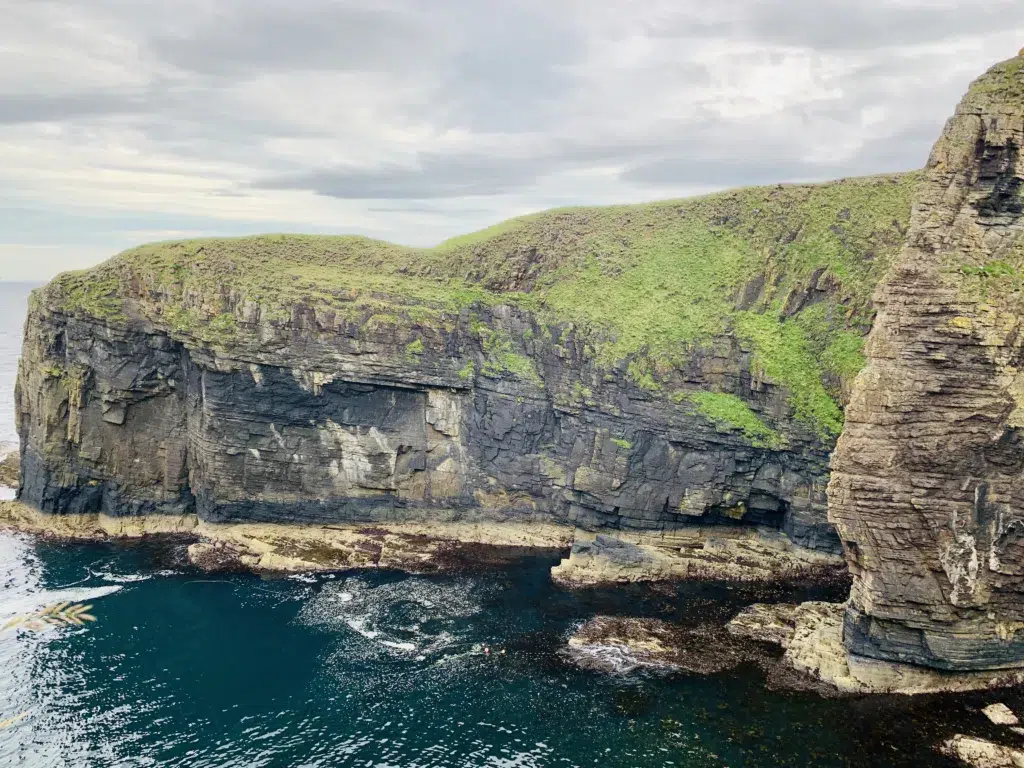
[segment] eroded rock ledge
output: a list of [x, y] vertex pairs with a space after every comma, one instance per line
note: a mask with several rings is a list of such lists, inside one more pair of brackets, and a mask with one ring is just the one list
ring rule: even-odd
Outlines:
[[843, 642], [843, 620], [846, 604], [811, 602], [798, 605], [776, 604], [756, 604], [746, 609], [728, 624], [729, 632], [736, 636], [779, 645], [786, 651], [782, 662], [794, 671], [833, 687], [841, 693], [870, 693], [919, 694], [968, 691], [1024, 684], [1024, 671], [1004, 670], [969, 672], [951, 672], [914, 665], [883, 661], [849, 653]]
[[751, 645], [721, 632], [721, 626], [681, 627], [658, 619], [608, 616], [598, 616], [585, 623], [571, 636], [564, 651], [566, 657], [580, 668], [611, 674], [629, 674], [639, 671], [664, 672], [684, 672], [705, 675], [721, 672], [761, 657]]
[[10, 452], [5, 455], [0, 452], [0, 486], [5, 486], [15, 490], [18, 488], [20, 472], [20, 458], [18, 452]]
[[[773, 583], [832, 583], [847, 576], [839, 556], [811, 552], [779, 538], [777, 544], [764, 543], [757, 533], [740, 527], [695, 529], [680, 536], [597, 537], [583, 530], [555, 524], [442, 520], [375, 524], [210, 523], [191, 514], [177, 515], [112, 516], [95, 513], [53, 515], [39, 512], [17, 502], [0, 502], [0, 528], [69, 540], [101, 540], [163, 534], [188, 535], [196, 540], [187, 550], [192, 563], [206, 570], [247, 570], [273, 572], [327, 571], [354, 568], [390, 568], [415, 572], [439, 570], [454, 565], [487, 562], [501, 556], [495, 550], [575, 552], [551, 570], [554, 580], [570, 588], [604, 584], [692, 579]], [[609, 549], [615, 553], [609, 559], [583, 560], [579, 552]]]
[[155, 515], [114, 517], [94, 513], [59, 515], [43, 514], [17, 502], [0, 502], [0, 527], [63, 540], [101, 540], [167, 534], [187, 536], [195, 540], [188, 548], [189, 561], [206, 571], [241, 570], [278, 573], [331, 571], [355, 568], [389, 568], [413, 572], [428, 572], [494, 559], [496, 548], [555, 552], [569, 548], [573, 530], [560, 526], [538, 524], [520, 525], [508, 523], [396, 523], [383, 526], [349, 525], [306, 525], [263, 523], [208, 523], [192, 515]]
[[747, 582], [823, 583], [847, 581], [848, 575], [844, 560], [839, 556], [794, 545], [790, 539], [779, 532], [734, 526], [696, 527], [657, 535], [621, 533], [615, 536], [578, 531], [575, 537], [569, 557], [551, 571], [555, 581], [569, 587], [647, 581], [667, 581], [684, 579]]

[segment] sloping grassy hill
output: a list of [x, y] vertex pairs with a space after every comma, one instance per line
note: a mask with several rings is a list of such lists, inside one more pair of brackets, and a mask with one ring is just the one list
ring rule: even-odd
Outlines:
[[[408, 248], [359, 237], [283, 235], [157, 243], [128, 250], [95, 269], [60, 276], [44, 292], [46, 303], [115, 323], [124, 317], [124, 297], [142, 292], [161, 297], [163, 321], [175, 326], [199, 328], [223, 341], [236, 331], [236, 307], [259, 304], [263, 321], [288, 320], [295, 302], [324, 306], [363, 322], [448, 323], [463, 309], [477, 305], [512, 304], [531, 311], [543, 324], [571, 324], [589, 335], [597, 363], [610, 367], [629, 360], [629, 376], [646, 389], [659, 390], [659, 373], [681, 364], [699, 347], [720, 334], [733, 334], [751, 345], [759, 372], [788, 388], [796, 416], [829, 435], [841, 429], [839, 391], [864, 365], [860, 347], [872, 320], [871, 294], [904, 240], [917, 173], [843, 180], [819, 185], [790, 185], [744, 189], [697, 198], [626, 206], [560, 209], [514, 219], [429, 249]], [[711, 411], [730, 404], [709, 403]], [[224, 297], [220, 308], [209, 297]]]

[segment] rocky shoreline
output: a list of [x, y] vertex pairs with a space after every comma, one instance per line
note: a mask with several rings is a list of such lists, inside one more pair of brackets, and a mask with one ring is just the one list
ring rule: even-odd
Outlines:
[[211, 523], [199, 520], [195, 515], [161, 515], [114, 517], [100, 514], [52, 515], [41, 513], [17, 502], [0, 502], [0, 528], [56, 539], [82, 541], [138, 538], [153, 535], [182, 535], [194, 540], [188, 548], [189, 561], [207, 571], [242, 570], [271, 573], [321, 572], [361, 568], [390, 568], [412, 572], [442, 571], [447, 563], [491, 557], [479, 551], [483, 548], [511, 548], [553, 552], [569, 550], [573, 530], [558, 526], [464, 523], [401, 523], [385, 525], [303, 525], [264, 523]]
[[392, 568], [414, 572], [442, 570], [447, 562], [491, 558], [482, 548], [511, 548], [569, 554], [551, 570], [554, 581], [567, 588], [646, 582], [693, 580], [780, 584], [833, 584], [847, 581], [842, 558], [793, 545], [782, 534], [767, 544], [758, 533], [738, 526], [697, 528], [667, 535], [597, 535], [567, 526], [539, 523], [437, 521], [364, 524], [211, 523], [190, 515], [109, 516], [101, 514], [55, 515], [42, 513], [18, 502], [0, 502], [0, 527], [62, 540], [99, 540], [171, 534], [193, 537], [188, 556], [195, 565], [206, 570], [244, 569], [265, 572], [309, 572], [362, 568]]

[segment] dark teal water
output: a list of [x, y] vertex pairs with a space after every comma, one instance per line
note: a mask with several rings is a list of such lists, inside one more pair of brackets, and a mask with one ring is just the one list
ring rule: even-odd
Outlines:
[[[248, 575], [209, 577], [183, 567], [181, 544], [59, 545], [0, 535], [0, 626], [10, 617], [62, 599], [94, 603], [95, 625], [44, 632], [0, 631], [0, 720], [25, 715], [0, 730], [0, 766], [288, 766], [364, 766], [368, 768], [438, 766], [951, 766], [932, 749], [937, 740], [954, 731], [986, 735], [992, 729], [975, 709], [993, 697], [827, 700], [813, 694], [773, 694], [755, 668], [712, 676], [618, 677], [578, 670], [556, 653], [574, 627], [594, 613], [657, 615], [681, 621], [723, 619], [758, 595], [726, 587], [686, 585], [668, 590], [627, 589], [573, 594], [553, 587], [548, 577], [549, 558], [523, 559], [499, 568], [428, 577], [381, 572], [267, 580]], [[508, 650], [507, 655], [486, 657], [474, 647], [483, 643]], [[1024, 710], [1019, 693], [1006, 693], [997, 698]]]

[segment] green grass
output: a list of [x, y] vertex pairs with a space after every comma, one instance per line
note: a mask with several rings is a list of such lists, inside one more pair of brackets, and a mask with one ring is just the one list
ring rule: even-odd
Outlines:
[[424, 353], [424, 345], [422, 339], [417, 339], [407, 344], [405, 348], [406, 356], [413, 359], [417, 358]]
[[[698, 198], [625, 206], [560, 209], [522, 217], [424, 249], [404, 247], [362, 237], [282, 235], [156, 243], [131, 249], [89, 272], [62, 275], [44, 292], [50, 305], [117, 324], [137, 312], [173, 332], [222, 346], [253, 327], [247, 320], [286, 324], [302, 306], [369, 330], [385, 327], [401, 331], [408, 355], [417, 356], [418, 327], [454, 329], [485, 309], [507, 304], [533, 314], [539, 333], [533, 344], [558, 343], [569, 327], [602, 371], [626, 370], [631, 381], [654, 396], [678, 387], [677, 372], [696, 351], [724, 335], [737, 335], [750, 345], [760, 373], [787, 388], [797, 417], [823, 434], [835, 434], [841, 421], [836, 382], [850, 379], [864, 363], [859, 343], [871, 324], [871, 293], [902, 244], [918, 173], [844, 180], [820, 185], [785, 185], [737, 190]], [[512, 338], [496, 329], [472, 331], [484, 349], [478, 368], [485, 375], [510, 375], [542, 383], [524, 344], [528, 335]], [[808, 308], [789, 307], [815, 283], [825, 299]]]
[[744, 400], [733, 394], [714, 392], [697, 392], [685, 395], [685, 399], [693, 402], [699, 412], [717, 426], [741, 431], [754, 447], [780, 447], [783, 442], [778, 433], [763, 422]]
[[994, 66], [972, 84], [965, 98], [966, 104], [982, 107], [994, 103], [1019, 102], [1024, 101], [1024, 56], [1017, 56]]
[[796, 321], [781, 322], [774, 315], [746, 312], [737, 317], [735, 332], [738, 337], [750, 343], [753, 349], [753, 362], [756, 373], [786, 387], [795, 418], [825, 437], [836, 436], [841, 432], [843, 420], [842, 412], [836, 401], [828, 392], [822, 380], [822, 365], [815, 357], [806, 333]]
[[1003, 260], [993, 260], [979, 266], [965, 264], [960, 266], [961, 272], [966, 275], [987, 278], [1014, 277], [1019, 275], [1018, 269]]

